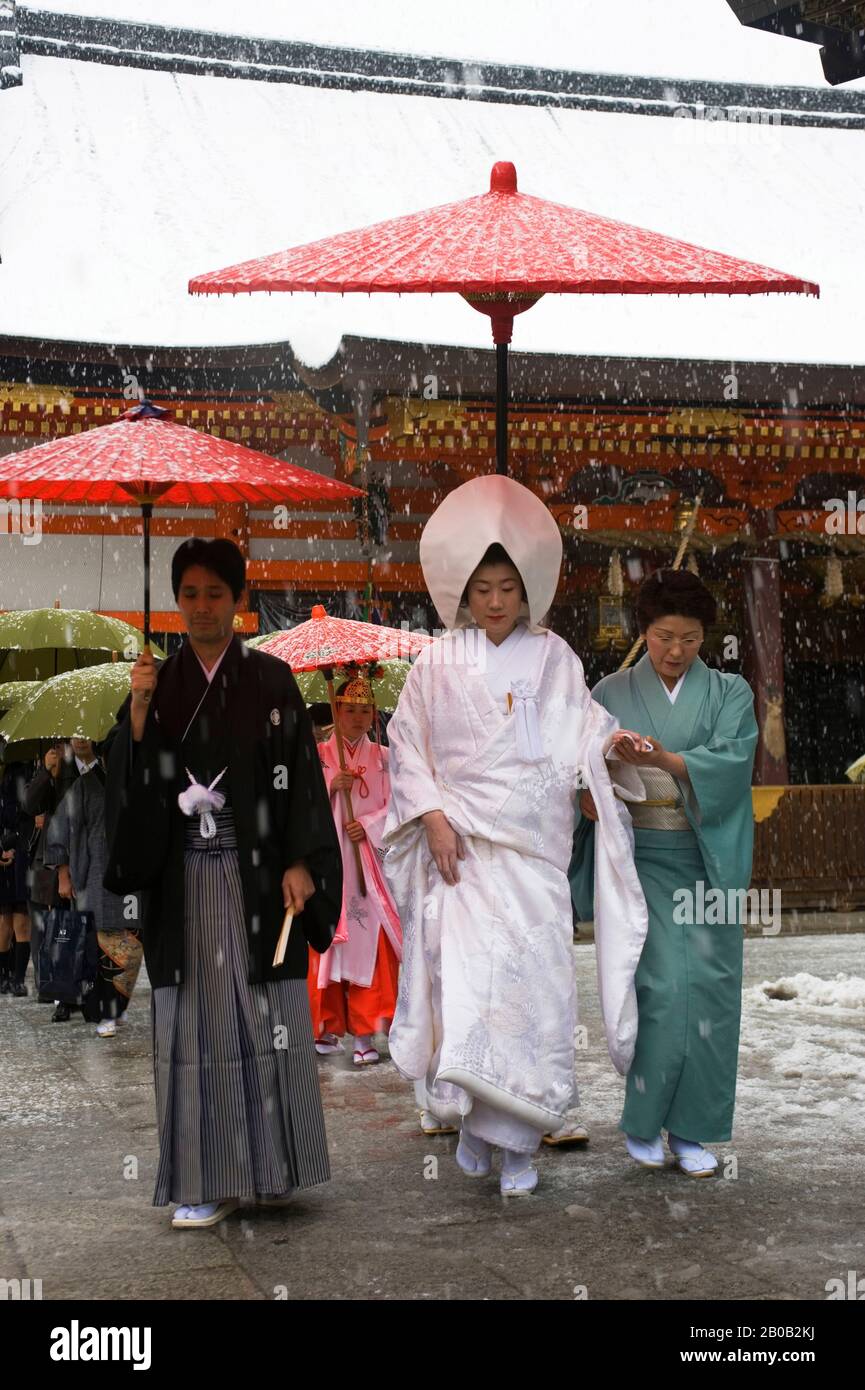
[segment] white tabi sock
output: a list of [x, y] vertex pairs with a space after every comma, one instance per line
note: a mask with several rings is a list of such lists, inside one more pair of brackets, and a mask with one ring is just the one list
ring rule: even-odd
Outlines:
[[538, 1172], [532, 1161], [533, 1154], [502, 1149], [502, 1165], [500, 1186], [502, 1194], [506, 1196], [527, 1195], [534, 1190], [538, 1182]]
[[697, 1142], [685, 1140], [668, 1132], [668, 1141], [671, 1152], [682, 1161], [682, 1165], [689, 1171], [704, 1171], [717, 1168], [718, 1162], [716, 1155], [707, 1150]]
[[491, 1167], [492, 1148], [490, 1144], [471, 1133], [463, 1122], [456, 1152], [456, 1161], [462, 1172], [471, 1177], [485, 1177], [490, 1173]]
[[665, 1159], [660, 1133], [656, 1138], [650, 1141], [643, 1140], [626, 1134], [626, 1146], [631, 1157], [642, 1166], [651, 1167], [663, 1167]]

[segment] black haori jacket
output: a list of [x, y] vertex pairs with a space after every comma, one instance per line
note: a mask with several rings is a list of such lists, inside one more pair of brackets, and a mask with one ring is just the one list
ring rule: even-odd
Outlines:
[[[280, 660], [249, 648], [235, 635], [209, 685], [188, 641], [159, 668], [157, 684], [140, 743], [132, 741], [128, 698], [111, 733], [106, 784], [106, 825], [110, 845], [104, 887], [121, 894], [144, 891], [143, 937], [148, 974], [154, 988], [182, 983], [184, 976], [184, 836], [188, 819], [178, 807], [178, 794], [190, 785], [186, 769], [205, 787], [227, 766], [217, 789], [229, 792], [235, 821], [249, 951], [249, 982], [306, 977], [308, 943], [322, 953], [330, 945], [341, 910], [342, 878], [340, 851], [320, 762], [305, 706], [289, 667]], [[274, 968], [272, 963], [284, 915], [282, 877], [287, 866], [304, 859], [317, 890], [292, 925], [284, 965]]]

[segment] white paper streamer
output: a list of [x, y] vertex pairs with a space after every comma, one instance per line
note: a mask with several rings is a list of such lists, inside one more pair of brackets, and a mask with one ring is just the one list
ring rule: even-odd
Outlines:
[[200, 836], [205, 839], [212, 838], [216, 832], [216, 825], [212, 812], [221, 810], [225, 803], [225, 794], [213, 790], [227, 771], [227, 767], [222, 770], [208, 787], [200, 785], [188, 768], [185, 769], [190, 780], [191, 786], [178, 795], [178, 804], [184, 815], [189, 816], [198, 813], [200, 817]]

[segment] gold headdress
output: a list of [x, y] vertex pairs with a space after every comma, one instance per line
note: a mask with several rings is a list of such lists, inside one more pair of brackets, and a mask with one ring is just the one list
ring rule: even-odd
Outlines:
[[355, 672], [349, 676], [341, 694], [336, 694], [336, 703], [341, 704], [354, 704], [375, 706], [373, 690], [369, 678], [361, 672]]

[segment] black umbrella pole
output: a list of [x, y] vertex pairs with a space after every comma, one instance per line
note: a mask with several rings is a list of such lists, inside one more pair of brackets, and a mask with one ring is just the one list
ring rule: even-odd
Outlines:
[[144, 555], [144, 604], [143, 629], [145, 650], [149, 650], [151, 632], [150, 631], [151, 609], [150, 575], [151, 567], [150, 544], [150, 523], [153, 507], [151, 503], [142, 503]]
[[507, 434], [508, 412], [508, 343], [497, 343], [496, 348], [497, 379], [496, 384], [496, 473], [507, 477], [508, 471], [508, 445]]

